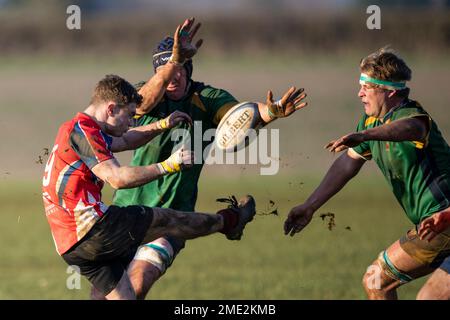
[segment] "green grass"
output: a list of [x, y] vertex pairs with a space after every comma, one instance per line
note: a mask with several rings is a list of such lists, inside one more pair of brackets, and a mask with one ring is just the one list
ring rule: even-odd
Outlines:
[[[199, 201], [197, 207], [199, 211], [214, 212], [222, 206], [214, 202], [215, 198], [231, 194], [241, 195], [245, 193], [252, 193], [257, 201], [257, 210], [264, 211], [269, 205], [269, 201], [274, 200], [280, 215], [259, 215], [247, 228], [242, 242], [229, 242], [220, 234], [190, 241], [164, 277], [156, 283], [148, 298], [153, 299], [365, 299], [360, 282], [365, 269], [381, 250], [401, 236], [410, 226], [399, 206], [380, 177], [363, 176], [350, 183], [344, 190], [318, 212], [332, 212], [336, 214], [336, 227], [330, 232], [326, 224], [317, 216], [306, 230], [292, 238], [283, 235], [282, 224], [291, 206], [304, 200], [318, 182], [318, 178], [290, 177], [261, 177], [257, 179], [243, 175], [238, 179], [226, 179], [213, 178], [201, 180]], [[0, 299], [87, 299], [89, 295], [89, 283], [83, 279], [80, 290], [70, 290], [66, 288], [67, 273], [65, 264], [55, 251], [42, 207], [39, 184], [4, 182], [0, 183], [0, 200], [2, 204], [2, 233], [0, 269]], [[413, 299], [425, 279], [421, 279], [400, 289], [400, 298]], [[107, 189], [104, 196], [105, 200], [111, 198], [111, 190]]]
[[[363, 299], [364, 294], [360, 284], [363, 273], [379, 252], [400, 237], [411, 226], [372, 162], [353, 182], [320, 211], [336, 213], [336, 229], [328, 232], [325, 222], [316, 217], [305, 231], [291, 239], [282, 235], [283, 221], [292, 206], [305, 200], [335, 157], [323, 151], [324, 144], [353, 130], [362, 112], [357, 93], [358, 60], [361, 54], [353, 52], [347, 56], [331, 58], [327, 55], [286, 57], [278, 55], [213, 57], [200, 54], [195, 63], [194, 78], [212, 85], [227, 89], [239, 100], [264, 100], [267, 90], [271, 88], [278, 97], [291, 85], [305, 87], [308, 94], [309, 107], [288, 119], [278, 121], [268, 127], [280, 129], [280, 170], [278, 176], [260, 176], [255, 166], [210, 166], [203, 169], [197, 209], [212, 213], [220, 208], [214, 198], [231, 194], [252, 193], [256, 198], [259, 210], [263, 210], [272, 199], [279, 208], [280, 216], [259, 216], [249, 227], [242, 242], [228, 242], [220, 235], [190, 241], [168, 272], [154, 287], [150, 299]], [[43, 210], [39, 187], [44, 166], [37, 161], [41, 155], [45, 162], [43, 148], [51, 148], [59, 125], [87, 106], [93, 86], [105, 74], [116, 73], [134, 82], [148, 78], [152, 73], [151, 61], [146, 57], [109, 56], [103, 60], [88, 55], [68, 57], [20, 56], [0, 59], [0, 86], [5, 94], [0, 95], [0, 132], [4, 138], [0, 146], [0, 208], [2, 219], [0, 238], [0, 299], [84, 299], [88, 297], [88, 283], [83, 280], [81, 290], [67, 290], [66, 285], [66, 265], [56, 253]], [[446, 83], [450, 69], [450, 59], [443, 55], [430, 60], [422, 56], [408, 60], [414, 71], [414, 77], [411, 83], [412, 97], [419, 100], [438, 123], [444, 137], [449, 141], [450, 129], [447, 107], [450, 96]], [[413, 299], [424, 279], [401, 288], [399, 297]], [[125, 165], [131, 159], [129, 155], [118, 156]], [[106, 190], [104, 200], [111, 199], [111, 190]], [[24, 82], [33, 84], [24, 91]]]

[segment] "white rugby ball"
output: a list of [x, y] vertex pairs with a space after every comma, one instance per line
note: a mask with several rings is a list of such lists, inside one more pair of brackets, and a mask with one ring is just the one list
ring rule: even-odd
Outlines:
[[231, 108], [222, 118], [217, 128], [215, 138], [216, 146], [221, 150], [227, 152], [239, 150], [248, 145], [256, 136], [257, 131], [261, 126], [262, 122], [257, 103], [251, 102], [242, 102]]

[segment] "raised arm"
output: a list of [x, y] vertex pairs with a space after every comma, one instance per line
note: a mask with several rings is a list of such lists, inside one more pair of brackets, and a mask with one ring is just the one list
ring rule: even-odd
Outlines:
[[293, 208], [290, 212], [284, 224], [284, 231], [286, 235], [289, 234], [292, 236], [296, 233], [301, 231], [311, 220], [314, 213], [316, 211], [333, 196], [344, 187], [346, 183], [354, 177], [359, 171], [365, 161], [357, 155], [349, 151], [349, 152], [342, 154], [339, 158], [335, 160], [322, 181], [315, 191], [310, 195], [306, 202]]
[[183, 24], [178, 26], [174, 35], [174, 43], [172, 55], [169, 59], [168, 63], [160, 67], [161, 69], [147, 81], [147, 82], [139, 91], [143, 98], [142, 102], [136, 111], [138, 115], [146, 114], [152, 110], [162, 98], [168, 85], [178, 70], [183, 67], [184, 62], [192, 58], [196, 53], [202, 43], [201, 39], [197, 41], [195, 45], [192, 42], [193, 38], [202, 24], [198, 23], [192, 29], [195, 19], [191, 18], [185, 20]]

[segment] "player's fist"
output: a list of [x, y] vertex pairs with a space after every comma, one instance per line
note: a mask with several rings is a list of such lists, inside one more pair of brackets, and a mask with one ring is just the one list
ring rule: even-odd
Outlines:
[[171, 155], [168, 159], [158, 164], [158, 168], [159, 167], [162, 174], [166, 174], [178, 172], [184, 169], [192, 167], [194, 162], [194, 156], [193, 152], [182, 147]]
[[180, 111], [176, 111], [172, 113], [167, 117], [158, 121], [157, 124], [158, 129], [169, 129], [173, 128], [179, 124], [179, 123], [184, 122], [189, 123], [187, 124], [192, 125], [192, 120], [189, 115]]

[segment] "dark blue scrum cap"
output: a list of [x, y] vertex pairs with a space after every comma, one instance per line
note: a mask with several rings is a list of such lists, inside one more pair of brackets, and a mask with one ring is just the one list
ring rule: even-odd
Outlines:
[[[173, 37], [166, 37], [159, 43], [157, 47], [153, 52], [153, 62], [154, 72], [159, 67], [167, 63], [172, 53], [174, 41]], [[193, 69], [192, 60], [190, 59], [183, 64], [187, 72], [188, 79], [190, 79], [192, 75]]]

